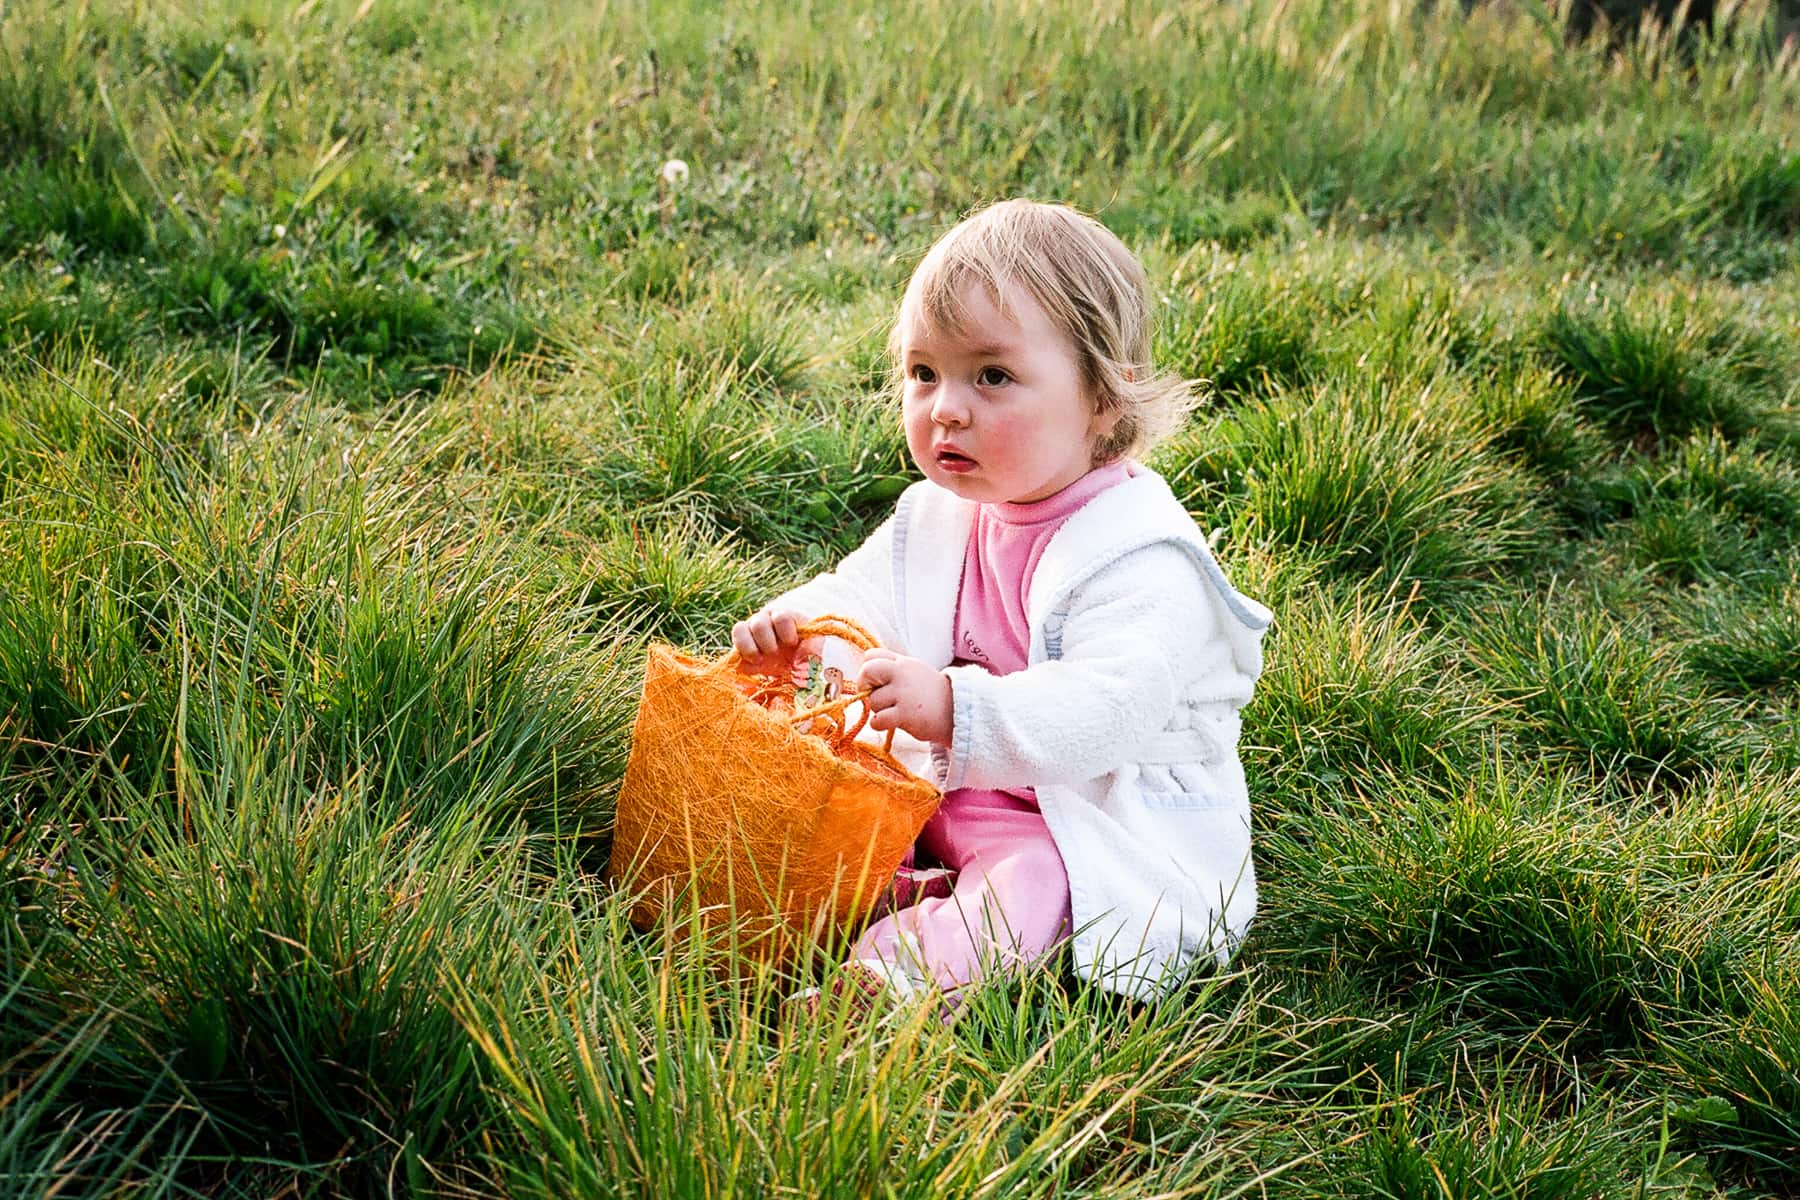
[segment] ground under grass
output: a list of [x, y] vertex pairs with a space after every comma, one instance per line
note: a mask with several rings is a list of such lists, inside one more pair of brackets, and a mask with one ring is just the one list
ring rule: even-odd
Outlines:
[[[541, 4], [230, 0], [170, 6], [0, 4], [0, 1177], [16, 1195], [1764, 1196], [1800, 1189], [1800, 82], [1749, 4], [1695, 45], [1568, 46], [1536, 5], [1101, 3]], [[1160, 355], [1203, 383], [1207, 404], [1152, 459], [1218, 543], [1234, 582], [1276, 610], [1266, 678], [1244, 722], [1264, 908], [1234, 967], [1152, 1006], [1128, 1006], [1049, 971], [980, 992], [955, 1027], [800, 1028], [779, 1002], [795, 978], [714, 970], [727, 949], [634, 933], [601, 876], [646, 641], [722, 650], [730, 621], [857, 542], [910, 477], [881, 351], [899, 285], [933, 236], [973, 202], [1020, 193], [1092, 208], [1145, 257], [1161, 302]]]

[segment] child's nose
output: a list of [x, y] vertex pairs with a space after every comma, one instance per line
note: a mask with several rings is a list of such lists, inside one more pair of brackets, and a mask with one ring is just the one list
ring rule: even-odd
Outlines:
[[931, 417], [934, 423], [946, 426], [962, 426], [967, 424], [968, 416], [967, 405], [954, 387], [941, 387], [933, 401], [931, 412]]

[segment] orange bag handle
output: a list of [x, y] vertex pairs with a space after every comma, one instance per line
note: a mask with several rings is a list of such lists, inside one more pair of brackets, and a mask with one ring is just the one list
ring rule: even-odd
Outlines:
[[[840, 718], [827, 722], [834, 733], [824, 737], [838, 753], [861, 732], [869, 718], [869, 711], [861, 695], [851, 690], [834, 699], [789, 716], [789, 723], [796, 724], [822, 717]], [[879, 647], [879, 640], [866, 627], [847, 617], [826, 613], [800, 624], [797, 631], [800, 638], [833, 636], [846, 641], [863, 651]], [[790, 679], [757, 690], [751, 698], [760, 702], [773, 695], [793, 695], [798, 692]], [[734, 645], [715, 665], [721, 670], [735, 670], [741, 662], [742, 656]], [[904, 765], [892, 756], [891, 748], [895, 730], [889, 729], [881, 747], [882, 757], [891, 765], [904, 770]], [[863, 705], [859, 718], [846, 729], [840, 715], [853, 703]]]

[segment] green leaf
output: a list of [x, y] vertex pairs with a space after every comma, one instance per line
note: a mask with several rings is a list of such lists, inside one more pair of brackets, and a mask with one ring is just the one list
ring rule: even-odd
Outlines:
[[1737, 1123], [1739, 1115], [1735, 1105], [1724, 1096], [1710, 1095], [1687, 1101], [1671, 1101], [1668, 1111], [1670, 1119], [1677, 1122], [1728, 1125]]
[[855, 503], [859, 506], [890, 503], [896, 500], [912, 481], [904, 476], [890, 475], [876, 478], [861, 489], [855, 497]]

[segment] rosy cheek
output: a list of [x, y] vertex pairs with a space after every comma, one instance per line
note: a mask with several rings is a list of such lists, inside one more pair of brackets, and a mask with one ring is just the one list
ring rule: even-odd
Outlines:
[[1001, 414], [991, 414], [985, 424], [983, 436], [985, 441], [1003, 450], [1020, 444], [1022, 439], [1029, 440], [1032, 430], [1032, 423], [1019, 415], [1011, 413]]
[[909, 451], [922, 464], [929, 454], [932, 440], [929, 422], [913, 417], [909, 414], [902, 427]]

